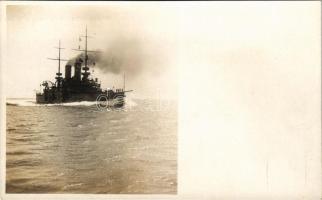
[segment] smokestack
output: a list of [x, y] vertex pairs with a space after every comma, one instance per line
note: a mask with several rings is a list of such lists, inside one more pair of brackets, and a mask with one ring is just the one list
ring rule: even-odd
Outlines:
[[77, 59], [74, 65], [75, 69], [74, 79], [75, 78], [77, 80], [81, 80], [81, 62], [78, 60]]
[[69, 65], [66, 65], [65, 68], [65, 79], [70, 79], [71, 77], [71, 67], [73, 66]]

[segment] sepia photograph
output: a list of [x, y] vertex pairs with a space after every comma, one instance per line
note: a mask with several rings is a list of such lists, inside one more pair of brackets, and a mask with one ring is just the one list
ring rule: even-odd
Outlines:
[[7, 5], [7, 26], [8, 58], [5, 73], [7, 77], [6, 106], [6, 193], [69, 193], [136, 194], [177, 194], [177, 137], [176, 72], [169, 58], [171, 51], [167, 40], [161, 37], [163, 26], [154, 20], [162, 20], [163, 10], [156, 7], [102, 6], [87, 5], [81, 6]]
[[107, 199], [214, 200], [252, 200], [256, 199], [275, 200], [321, 200], [322, 185], [321, 170], [321, 1], [149, 1], [0, 1], [0, 155], [0, 199], [6, 200]]

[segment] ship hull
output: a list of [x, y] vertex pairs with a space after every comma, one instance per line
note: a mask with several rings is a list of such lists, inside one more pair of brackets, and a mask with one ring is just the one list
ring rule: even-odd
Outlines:
[[96, 95], [80, 94], [73, 95], [68, 98], [64, 99], [65, 98], [56, 98], [48, 97], [46, 99], [46, 95], [44, 94], [37, 94], [36, 97], [36, 103], [39, 104], [46, 104], [63, 103], [75, 102], [88, 101], [96, 101], [97, 96], [101, 95], [100, 94]]
[[89, 93], [91, 94], [85, 93], [70, 94], [67, 96], [60, 96], [60, 94], [56, 93], [50, 93], [46, 92], [48, 93], [41, 93], [43, 94], [37, 93], [36, 96], [36, 103], [39, 104], [53, 104], [62, 103], [79, 102], [84, 101], [97, 102], [103, 106], [104, 103], [104, 107], [114, 107], [116, 108], [123, 107], [125, 103], [124, 96], [125, 98], [124, 92], [114, 94], [114, 95], [109, 94], [109, 96], [106, 92], [98, 93]]

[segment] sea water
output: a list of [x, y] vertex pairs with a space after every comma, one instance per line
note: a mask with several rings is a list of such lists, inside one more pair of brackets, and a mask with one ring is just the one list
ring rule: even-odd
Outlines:
[[176, 101], [142, 100], [129, 100], [123, 109], [98, 109], [95, 102], [77, 102], [77, 103], [38, 105], [32, 100], [8, 99], [6, 109], [6, 193], [68, 193], [141, 194], [175, 194], [177, 190], [177, 110]]

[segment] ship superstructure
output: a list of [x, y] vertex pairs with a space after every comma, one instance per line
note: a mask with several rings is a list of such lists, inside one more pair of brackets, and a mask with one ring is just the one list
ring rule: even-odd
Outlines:
[[[89, 36], [87, 34], [87, 29], [86, 27], [85, 36], [80, 36], [85, 38], [85, 49], [75, 49], [73, 50], [81, 51], [83, 56], [76, 58], [72, 64], [69, 61], [65, 66], [65, 72], [64, 77], [62, 77], [61, 68], [61, 61], [68, 61], [61, 58], [61, 50], [62, 48], [59, 40], [58, 53], [58, 58], [49, 58], [49, 59], [58, 61], [58, 72], [56, 73], [55, 82], [48, 81], [44, 81], [41, 85], [43, 87], [42, 91], [36, 93], [36, 102], [41, 104], [60, 103], [68, 102], [91, 101], [95, 101], [105, 99], [108, 103], [109, 106], [122, 107], [124, 104], [125, 92], [131, 92], [129, 91], [125, 91], [125, 81], [123, 88], [115, 89], [109, 89], [103, 90], [97, 78], [90, 78], [91, 73], [89, 72], [90, 68], [88, 61], [88, 52], [95, 52], [87, 49], [87, 42]], [[72, 68], [74, 73], [72, 77]]]

